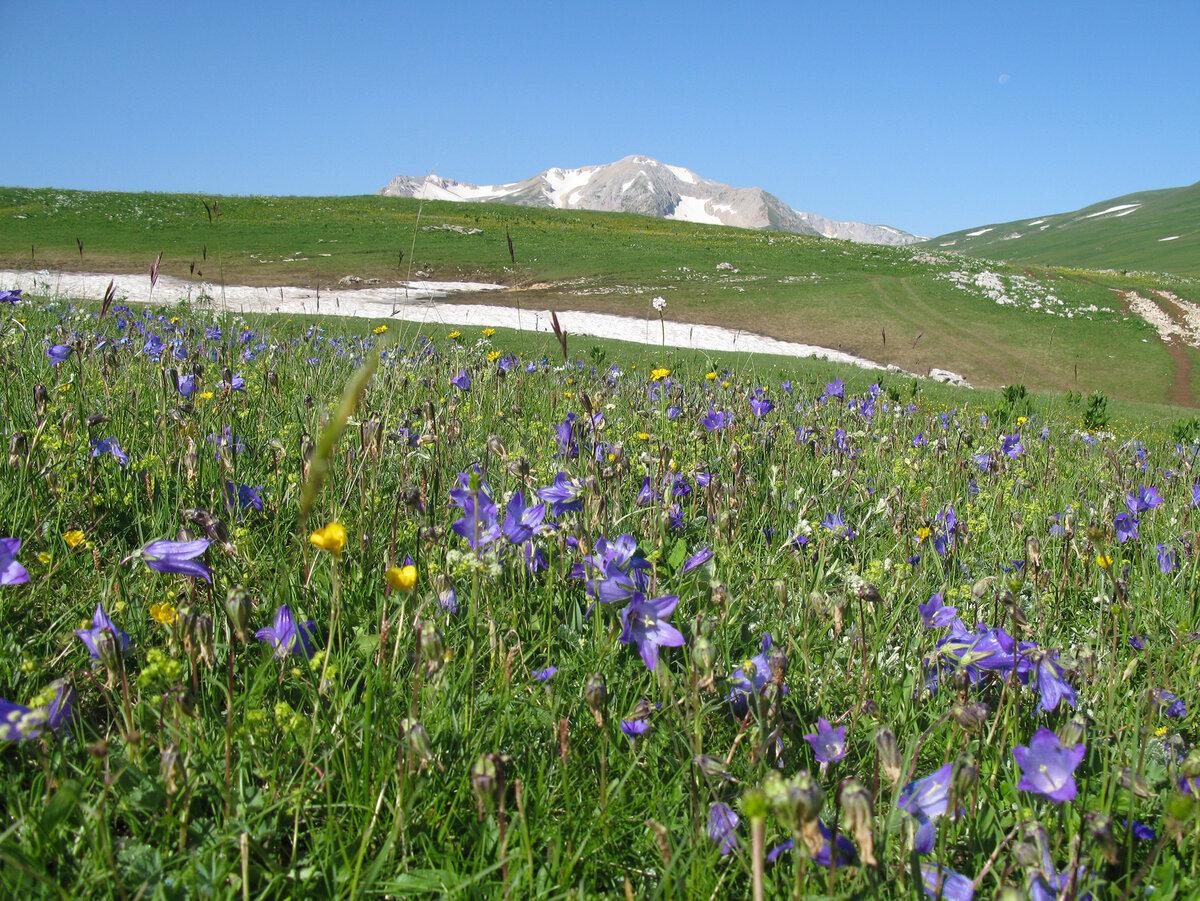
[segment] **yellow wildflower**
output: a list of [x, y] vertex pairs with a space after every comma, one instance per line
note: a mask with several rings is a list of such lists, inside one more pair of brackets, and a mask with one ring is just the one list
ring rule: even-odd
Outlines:
[[69, 547], [74, 548], [85, 542], [85, 533], [80, 530], [71, 530], [66, 532], [62, 535], [62, 539]]
[[487, 338], [492, 337], [495, 333], [495, 329], [490, 327], [482, 329], [482, 335]]
[[462, 337], [459, 331], [456, 330], [449, 333], [448, 335], [448, 339], [457, 341]]
[[339, 556], [346, 542], [346, 531], [341, 525], [335, 522], [331, 522], [324, 527], [313, 532], [310, 537], [311, 543], [321, 549], [326, 550]]
[[657, 368], [652, 370], [651, 375], [652, 380], [658, 381], [670, 376], [670, 370], [666, 368]]
[[402, 567], [393, 566], [386, 571], [386, 578], [389, 584], [395, 591], [408, 593], [412, 591], [417, 581], [418, 575], [417, 568], [413, 565], [406, 565]]
[[644, 441], [648, 441], [651, 437], [649, 433], [643, 432], [639, 432], [636, 437], [640, 440]]
[[1110, 555], [1101, 554], [1096, 557], [1096, 561], [1099, 567], [1106, 570], [1111, 568], [1113, 564], [1113, 559]]
[[168, 625], [175, 621], [177, 617], [177, 610], [171, 603], [167, 602], [158, 603], [152, 604], [149, 611], [152, 619], [156, 622], [163, 625]]
[[388, 325], [381, 325], [376, 327], [372, 331], [373, 334], [378, 335], [382, 334], [388, 331]]
[[930, 528], [922, 526], [916, 529], [917, 543], [919, 544], [930, 537], [931, 533]]
[[717, 377], [717, 373], [715, 371], [711, 371], [706, 374], [705, 379], [711, 381], [715, 381]]

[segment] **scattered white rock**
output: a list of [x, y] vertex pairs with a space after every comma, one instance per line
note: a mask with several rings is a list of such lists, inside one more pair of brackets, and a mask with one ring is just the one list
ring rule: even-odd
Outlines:
[[929, 378], [935, 381], [959, 387], [970, 388], [972, 387], [962, 375], [946, 370], [935, 368], [931, 368], [929, 374]]

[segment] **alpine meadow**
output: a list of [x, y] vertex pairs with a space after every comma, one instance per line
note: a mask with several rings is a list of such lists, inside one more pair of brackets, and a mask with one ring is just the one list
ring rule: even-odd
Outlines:
[[[19, 898], [467, 898], [1180, 899], [1200, 896], [1200, 468], [1200, 279], [1170, 211], [1191, 204], [1195, 186], [1071, 214], [1106, 229], [1112, 247], [1133, 247], [1118, 206], [1161, 203], [1151, 250], [1103, 258], [1076, 229], [973, 244], [968, 232], [899, 247], [615, 213], [385, 197], [255, 197], [0, 188], [0, 328], [4, 439], [0, 507], [0, 885]], [[669, 344], [667, 326], [709, 326], [852, 354], [867, 365]], [[409, 290], [431, 281], [476, 284], [437, 302], [520, 309], [524, 327], [411, 321]], [[619, 314], [643, 324], [649, 344], [581, 334], [572, 324], [581, 313]], [[113, 278], [105, 297], [74, 297], [56, 287], [76, 271]], [[322, 316], [269, 306], [288, 285], [315, 293]], [[336, 313], [365, 286], [393, 294], [358, 318]], [[223, 301], [230, 285], [263, 292], [255, 312]]]

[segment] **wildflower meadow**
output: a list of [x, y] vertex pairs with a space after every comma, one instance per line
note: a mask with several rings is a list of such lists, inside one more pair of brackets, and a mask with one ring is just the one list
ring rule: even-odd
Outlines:
[[0, 879], [11, 897], [108, 898], [462, 897], [467, 898], [1190, 898], [1200, 893], [1200, 605], [1195, 587], [1200, 557], [1200, 421], [1144, 425], [1108, 417], [1101, 396], [1063, 406], [1025, 393], [930, 392], [910, 377], [840, 368], [761, 369], [661, 347], [624, 357], [560, 336], [285, 317], [242, 318], [195, 304], [84, 304], [0, 292], [4, 444], [0, 460]]

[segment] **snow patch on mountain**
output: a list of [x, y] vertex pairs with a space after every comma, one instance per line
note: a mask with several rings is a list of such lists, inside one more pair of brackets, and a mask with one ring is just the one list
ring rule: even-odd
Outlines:
[[1084, 215], [1082, 218], [1088, 219], [1111, 214], [1115, 216], [1125, 216], [1135, 211], [1142, 204], [1138, 203], [1116, 205], [1097, 212]]

